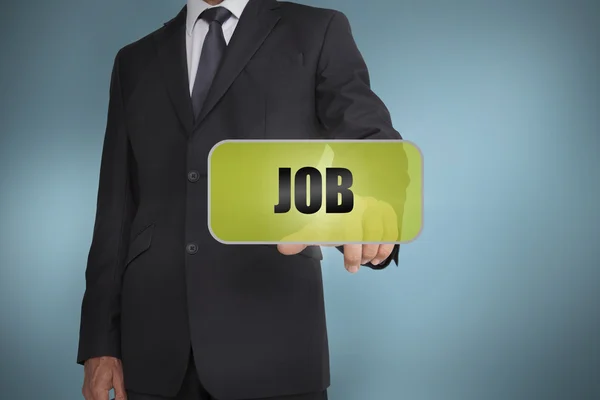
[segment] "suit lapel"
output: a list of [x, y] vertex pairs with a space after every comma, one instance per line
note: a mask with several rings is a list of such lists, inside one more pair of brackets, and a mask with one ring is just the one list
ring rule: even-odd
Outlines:
[[165, 24], [164, 29], [158, 32], [155, 38], [159, 59], [171, 102], [184, 128], [187, 135], [191, 135], [194, 119], [190, 95], [189, 94], [189, 84], [187, 64], [185, 29], [186, 11], [186, 7], [184, 7], [175, 18]]
[[225, 53], [219, 70], [215, 77], [200, 114], [192, 130], [194, 132], [225, 93], [232, 83], [264, 41], [280, 18], [279, 5], [276, 0], [250, 0], [243, 12]]

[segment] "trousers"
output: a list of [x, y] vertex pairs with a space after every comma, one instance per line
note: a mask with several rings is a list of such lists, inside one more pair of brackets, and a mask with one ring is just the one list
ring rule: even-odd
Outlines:
[[[178, 394], [174, 397], [165, 397], [127, 391], [128, 400], [219, 400], [209, 394], [200, 382], [192, 355], [190, 353], [190, 359], [184, 380]], [[328, 400], [327, 391], [301, 394], [287, 396], [273, 397], [258, 399], [244, 399], [247, 400]]]

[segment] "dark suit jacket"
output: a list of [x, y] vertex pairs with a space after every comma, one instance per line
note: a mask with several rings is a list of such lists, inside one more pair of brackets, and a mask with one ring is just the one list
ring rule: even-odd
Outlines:
[[[206, 389], [221, 400], [272, 396], [324, 390], [330, 384], [329, 365], [319, 247], [310, 247], [299, 255], [283, 256], [271, 245], [223, 245], [212, 238], [207, 227], [207, 155], [212, 146], [223, 139], [401, 139], [392, 126], [387, 108], [370, 89], [367, 68], [355, 44], [346, 17], [339, 12], [271, 0], [250, 0], [241, 18], [199, 119], [194, 123], [187, 78], [185, 46], [185, 8], [165, 26], [117, 52], [112, 75], [108, 118], [102, 157], [96, 218], [86, 273], [86, 289], [82, 309], [78, 363], [97, 356], [121, 357], [128, 390], [173, 397], [181, 384], [192, 346], [198, 373]], [[379, 269], [398, 256], [397, 250]]]

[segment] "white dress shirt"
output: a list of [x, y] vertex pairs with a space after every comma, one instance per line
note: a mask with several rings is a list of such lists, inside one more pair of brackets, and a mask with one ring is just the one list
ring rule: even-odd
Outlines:
[[249, 0], [225, 0], [216, 6], [212, 6], [202, 0], [187, 0], [186, 39], [186, 44], [187, 60], [189, 79], [189, 90], [191, 95], [193, 88], [195, 79], [199, 63], [204, 40], [208, 32], [209, 26], [207, 22], [199, 18], [200, 14], [206, 9], [219, 6], [224, 7], [232, 13], [231, 17], [222, 25], [225, 41], [228, 44], [233, 34], [239, 19], [248, 1]]

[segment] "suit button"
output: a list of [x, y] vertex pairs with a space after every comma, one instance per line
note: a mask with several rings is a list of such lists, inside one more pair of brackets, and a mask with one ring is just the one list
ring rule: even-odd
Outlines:
[[186, 252], [189, 254], [193, 254], [197, 253], [198, 249], [198, 247], [196, 244], [192, 243], [188, 243], [186, 246]]
[[193, 171], [189, 171], [187, 176], [189, 181], [192, 182], [196, 182], [198, 181], [200, 176], [199, 175], [198, 171], [192, 170]]

